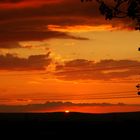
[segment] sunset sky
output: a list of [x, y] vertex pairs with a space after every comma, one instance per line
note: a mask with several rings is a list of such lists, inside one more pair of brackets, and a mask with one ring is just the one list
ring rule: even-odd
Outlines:
[[[89, 103], [89, 106], [93, 106], [93, 103], [97, 103], [102, 108], [103, 103], [116, 104], [120, 103], [129, 104], [140, 104], [140, 98], [137, 94], [136, 86], [140, 81], [140, 52], [138, 52], [138, 48], [140, 45], [140, 32], [133, 30], [133, 21], [126, 19], [114, 19], [110, 21], [106, 21], [103, 16], [101, 16], [96, 2], [81, 3], [80, 0], [0, 0], [0, 103], [0, 107], [4, 105], [17, 105], [42, 104], [48, 101], [53, 102], [71, 102], [77, 105], [76, 111], [82, 111], [81, 107], [78, 103]], [[140, 106], [138, 106], [134, 109], [140, 110]]]

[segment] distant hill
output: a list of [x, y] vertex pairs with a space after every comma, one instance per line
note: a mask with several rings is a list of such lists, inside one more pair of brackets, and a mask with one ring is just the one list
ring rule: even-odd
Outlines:
[[111, 136], [110, 133], [120, 135], [126, 135], [135, 134], [135, 136], [139, 133], [140, 123], [140, 112], [126, 113], [121, 113], [99, 114], [94, 114], [78, 113], [74, 112], [68, 113], [60, 112], [56, 112], [54, 113], [1, 113], [0, 116], [0, 127], [1, 131], [0, 132], [5, 136], [14, 135], [12, 136], [17, 136], [19, 135], [23, 137], [29, 136], [32, 137], [40, 137], [44, 136], [53, 137], [57, 135], [58, 136], [90, 136], [92, 135], [100, 137], [103, 133], [107, 136]]

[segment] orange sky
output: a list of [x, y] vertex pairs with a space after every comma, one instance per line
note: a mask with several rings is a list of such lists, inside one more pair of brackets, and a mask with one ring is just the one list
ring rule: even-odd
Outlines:
[[[133, 30], [133, 22], [128, 19], [123, 19], [107, 21], [99, 13], [97, 3], [81, 3], [80, 0], [26, 0], [8, 1], [4, 0], [0, 2], [0, 83], [0, 105], [16, 105], [39, 104], [44, 103], [47, 101], [57, 101], [79, 103], [105, 103], [116, 104], [120, 103], [131, 104], [139, 104], [140, 100], [135, 87], [140, 80], [139, 72], [140, 66], [140, 54], [137, 50], [140, 44], [139, 31]], [[135, 110], [140, 110], [139, 106], [130, 108], [130, 111]], [[80, 106], [76, 111], [83, 111]], [[115, 110], [114, 105], [111, 111]], [[115, 111], [119, 111], [118, 107]], [[101, 109], [103, 107], [99, 105]]]

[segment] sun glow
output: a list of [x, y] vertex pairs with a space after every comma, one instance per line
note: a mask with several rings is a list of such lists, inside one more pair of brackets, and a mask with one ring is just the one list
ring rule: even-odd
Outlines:
[[70, 111], [69, 110], [65, 110], [65, 113], [70, 113]]

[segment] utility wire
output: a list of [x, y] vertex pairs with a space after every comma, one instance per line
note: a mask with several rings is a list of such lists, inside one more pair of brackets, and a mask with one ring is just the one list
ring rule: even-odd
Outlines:
[[[111, 96], [105, 97], [101, 97], [104, 95], [100, 96], [95, 96], [94, 98], [94, 95], [90, 97], [86, 98], [84, 96], [84, 99], [80, 99], [78, 95], [78, 99], [77, 96], [72, 96], [75, 98], [71, 99], [67, 98], [63, 98], [60, 96], [55, 96], [55, 99], [51, 98], [53, 97], [50, 98], [50, 96], [47, 98], [33, 98], [27, 99], [28, 100], [33, 100], [31, 101], [36, 100], [34, 101], [41, 100], [46, 100], [47, 102], [48, 98], [50, 100], [93, 100], [108, 99], [112, 99], [127, 98], [138, 98], [140, 97], [133, 94], [130, 94], [127, 96], [118, 95], [120, 96], [116, 95], [113, 95], [113, 93]], [[13, 99], [5, 98], [1, 98], [0, 101], [6, 101], [13, 100], [22, 101], [22, 99]], [[26, 98], [25, 100], [26, 101]]]

